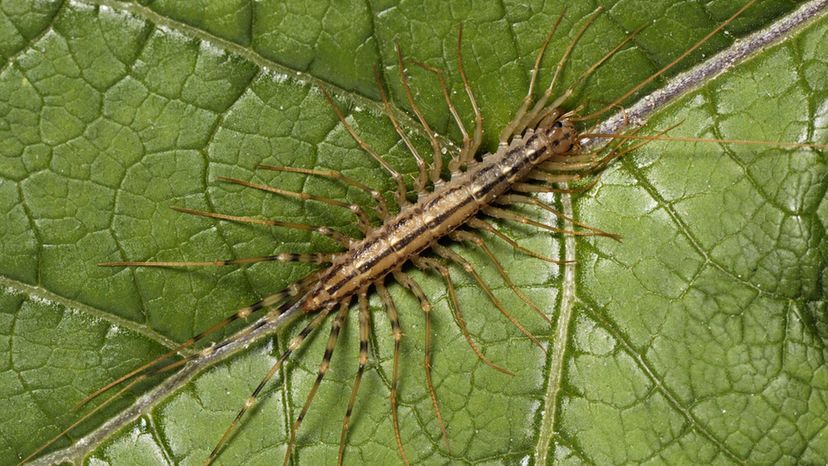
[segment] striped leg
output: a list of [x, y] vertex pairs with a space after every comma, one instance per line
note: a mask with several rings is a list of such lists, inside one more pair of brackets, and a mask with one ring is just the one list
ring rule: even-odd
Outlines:
[[561, 219], [569, 221], [575, 225], [593, 232], [597, 235], [609, 237], [620, 242], [620, 235], [612, 233], [606, 232], [578, 221], [543, 202], [533, 197], [516, 194], [508, 194], [498, 198], [497, 203], [504, 205], [524, 204], [536, 206], [552, 214]]
[[551, 319], [533, 302], [516, 286], [502, 264], [493, 253], [484, 240], [477, 235], [467, 231], [458, 230], [450, 234], [452, 240], [470, 242], [484, 253], [494, 265], [496, 270], [513, 293], [533, 310], [537, 314], [545, 320], [551, 325], [552, 323]]
[[390, 175], [397, 185], [397, 190], [395, 195], [398, 205], [402, 206], [406, 204], [407, 187], [401, 174], [389, 164], [363, 140], [359, 136], [353, 128], [347, 121], [342, 111], [330, 95], [324, 88], [320, 88], [326, 98], [333, 109], [340, 122], [355, 142], [359, 145], [361, 149], [367, 153]]
[[458, 71], [460, 75], [467, 95], [471, 104], [473, 110], [475, 121], [475, 130], [469, 147], [464, 144], [464, 152], [460, 152], [463, 157], [463, 165], [468, 165], [473, 159], [482, 141], [483, 127], [482, 129], [483, 119], [465, 72], [462, 55], [462, 36], [463, 30], [461, 25], [458, 34], [457, 47]]
[[410, 464], [403, 447], [399, 426], [398, 405], [398, 374], [399, 366], [400, 348], [402, 333], [396, 306], [391, 296], [383, 283], [379, 282], [375, 285], [389, 319], [391, 325], [394, 342], [391, 382], [390, 391], [390, 400], [392, 421], [395, 439], [400, 456], [406, 466], [410, 466]]
[[260, 219], [252, 217], [238, 216], [217, 213], [177, 207], [173, 207], [173, 210], [192, 215], [239, 223], [252, 224], [280, 227], [316, 233], [329, 238], [337, 242], [345, 248], [348, 248], [354, 239], [328, 227], [303, 224], [265, 219]]
[[370, 312], [367, 297], [367, 289], [363, 288], [358, 294], [359, 316], [359, 364], [346, 411], [343, 421], [340, 438], [340, 442], [338, 454], [337, 465], [341, 466], [343, 461], [346, 444], [346, 440], [350, 425], [350, 420], [360, 386], [363, 373], [368, 361], [368, 347], [370, 327]]
[[302, 422], [306, 415], [326, 373], [330, 366], [331, 360], [341, 329], [344, 325], [350, 305], [350, 298], [340, 304], [340, 308], [336, 317], [331, 326], [330, 333], [322, 360], [320, 364], [315, 382], [308, 394], [300, 413], [291, 427], [289, 440], [286, 450], [283, 465], [287, 466], [290, 459], [290, 455], [295, 445], [296, 434]]
[[411, 292], [419, 301], [425, 318], [424, 365], [427, 387], [438, 422], [447, 451], [450, 451], [450, 448], [446, 426], [441, 413], [433, 383], [431, 368], [431, 304], [427, 297], [418, 283], [406, 274], [400, 271], [393, 271], [394, 279]]
[[373, 199], [377, 206], [375, 212], [378, 217], [384, 220], [388, 215], [388, 208], [386, 200], [381, 193], [366, 185], [337, 171], [333, 170], [308, 169], [283, 166], [277, 166], [265, 164], [259, 164], [257, 168], [273, 171], [304, 174], [334, 180], [355, 188], [367, 194]]
[[370, 231], [373, 227], [372, 223], [362, 207], [357, 204], [349, 203], [325, 197], [302, 192], [297, 192], [285, 190], [271, 186], [258, 184], [234, 178], [224, 177], [218, 177], [217, 180], [248, 187], [282, 196], [296, 199], [304, 201], [311, 200], [325, 204], [345, 209], [351, 212], [358, 218], [360, 228], [364, 234]]
[[460, 329], [469, 346], [481, 362], [498, 371], [508, 375], [514, 375], [514, 373], [494, 363], [484, 355], [473, 341], [467, 327], [456, 295], [456, 291], [453, 285], [448, 268], [436, 260], [428, 258], [416, 258], [413, 261], [416, 266], [424, 270], [430, 269], [435, 271], [442, 276], [447, 287], [450, 305], [455, 321]]
[[414, 99], [409, 85], [408, 78], [404, 71], [405, 67], [401, 50], [398, 44], [395, 44], [395, 48], [400, 76], [403, 89], [410, 107], [417, 117], [432, 147], [433, 157], [431, 167], [430, 178], [433, 184], [438, 184], [442, 181], [441, 176], [443, 166], [442, 157], [442, 149], [437, 139], [433, 130], [429, 125]]
[[490, 206], [481, 209], [481, 212], [488, 216], [504, 220], [508, 220], [523, 224], [532, 226], [555, 233], [576, 236], [598, 236], [613, 237], [618, 235], [597, 230], [600, 232], [590, 231], [577, 231], [562, 229], [536, 221], [507, 210]]
[[490, 233], [510, 245], [516, 250], [524, 254], [538, 259], [543, 261], [560, 265], [566, 263], [566, 261], [562, 261], [546, 256], [540, 254], [524, 247], [519, 244], [513, 239], [498, 230], [492, 225], [485, 221], [477, 218], [472, 218], [467, 225], [480, 231], [485, 231]]
[[104, 262], [98, 264], [99, 266], [112, 267], [201, 267], [237, 265], [242, 265], [263, 262], [295, 262], [315, 264], [326, 264], [331, 263], [338, 254], [318, 253], [278, 253], [280, 254], [242, 258], [217, 260], [215, 261], [148, 261], [144, 262], [138, 261]]
[[251, 394], [245, 401], [243, 405], [231, 423], [225, 431], [204, 463], [204, 466], [210, 465], [217, 457], [246, 412], [255, 406], [263, 389], [289, 357], [322, 322], [330, 313], [334, 306], [332, 305], [325, 308], [307, 324], [293, 340], [289, 343], [288, 347], [280, 356], [276, 362], [265, 375]]
[[463, 268], [465, 272], [472, 276], [479, 286], [498, 310], [505, 317], [522, 333], [539, 348], [544, 351], [546, 350], [535, 336], [521, 325], [503, 306], [500, 301], [472, 265], [472, 264], [450, 249], [435, 243], [432, 247], [433, 251], [441, 257], [455, 263]]
[[395, 131], [404, 143], [411, 154], [414, 158], [418, 169], [418, 175], [415, 181], [415, 190], [419, 193], [425, 191], [426, 184], [428, 180], [428, 170], [424, 160], [408, 136], [400, 125], [395, 115], [388, 98], [378, 70], [374, 67], [375, 80], [381, 96], [384, 111], [388, 119], [390, 120]]

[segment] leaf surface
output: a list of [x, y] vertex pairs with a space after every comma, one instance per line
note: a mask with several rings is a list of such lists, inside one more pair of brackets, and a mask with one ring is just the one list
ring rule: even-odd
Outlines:
[[[0, 387], [5, 415], [0, 422], [0, 462], [13, 465], [80, 416], [72, 406], [89, 393], [262, 296], [280, 290], [313, 270], [309, 266], [266, 263], [243, 268], [183, 270], [100, 268], [96, 262], [124, 260], [210, 260], [285, 252], [336, 251], [336, 244], [312, 234], [194, 218], [170, 210], [175, 206], [329, 226], [353, 234], [358, 231], [348, 211], [313, 201], [300, 202], [217, 182], [224, 175], [371, 206], [368, 195], [330, 180], [255, 170], [257, 163], [335, 169], [390, 195], [395, 186], [379, 165], [358, 149], [319, 92], [319, 85], [332, 92], [361, 136], [412, 183], [417, 167], [383, 114], [372, 68], [379, 70], [405, 127], [427, 159], [431, 152], [402, 92], [394, 47], [400, 44], [415, 95], [434, 131], [449, 140], [461, 141], [433, 77], [412, 64], [417, 60], [446, 71], [461, 114], [469, 125], [472, 113], [457, 72], [456, 39], [460, 22], [464, 27], [463, 60], [485, 119], [485, 147], [491, 149], [525, 94], [535, 54], [562, 7], [548, 2], [288, 2], [280, 1], [30, 2], [19, 0], [0, 4], [0, 206], [7, 220], [0, 225], [0, 353]], [[469, 329], [486, 356], [516, 373], [510, 378], [477, 360], [451, 317], [445, 285], [438, 277], [408, 269], [433, 300], [433, 378], [452, 449], [445, 448], [425, 384], [422, 310], [412, 295], [392, 285], [404, 329], [400, 381], [400, 422], [406, 453], [415, 463], [824, 463], [828, 457], [825, 345], [828, 329], [825, 306], [828, 206], [825, 156], [815, 151], [681, 143], [652, 143], [613, 164], [592, 191], [573, 200], [576, 219], [623, 236], [622, 244], [601, 237], [573, 242], [506, 223], [498, 225], [524, 246], [558, 257], [576, 256], [573, 274], [525, 256], [492, 238], [486, 238], [512, 279], [555, 323], [550, 327], [515, 296], [480, 249], [458, 246], [514, 316], [550, 344], [547, 354], [537, 349], [503, 317], [459, 266], [450, 270]], [[781, 44], [766, 50], [650, 118], [648, 132], [682, 123], [672, 134], [704, 137], [827, 142], [826, 22], [823, 17]], [[161, 380], [144, 384], [73, 431], [52, 448], [81, 464], [200, 464], [298, 325], [207, 370], [162, 398], [138, 419], [102, 432], [101, 426]], [[649, 25], [590, 79], [572, 102], [598, 109], [665, 65], [735, 11], [731, 2], [623, 1], [609, 4], [575, 49], [563, 79], [568, 83], [637, 27]], [[327, 336], [326, 325], [276, 378], [219, 459], [220, 464], [272, 464], [282, 459], [288, 430], [312, 385]], [[357, 402], [345, 459], [348, 464], [398, 464], [388, 403], [393, 339], [379, 300], [372, 297], [371, 360]], [[333, 464], [336, 459], [341, 421], [357, 364], [357, 312], [352, 312], [328, 374], [297, 439], [296, 464]], [[679, 66], [685, 69], [796, 8], [798, 2], [764, 0]], [[579, 0], [570, 5], [542, 68], [544, 86], [564, 50], [596, 5]], [[89, 446], [76, 440], [100, 432]]]

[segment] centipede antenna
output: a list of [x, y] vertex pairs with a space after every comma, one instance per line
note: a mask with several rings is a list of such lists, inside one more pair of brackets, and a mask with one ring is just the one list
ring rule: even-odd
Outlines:
[[410, 464], [404, 449], [400, 432], [399, 424], [398, 401], [398, 381], [400, 350], [402, 334], [397, 309], [393, 299], [382, 282], [376, 282], [375, 286], [388, 316], [391, 327], [394, 344], [390, 393], [389, 399], [390, 403], [394, 435], [396, 445], [404, 464], [410, 466]]
[[371, 323], [370, 318], [370, 311], [367, 298], [367, 288], [363, 288], [358, 293], [359, 321], [359, 344], [358, 369], [354, 381], [346, 412], [343, 418], [337, 461], [337, 465], [341, 466], [343, 462], [347, 436], [350, 426], [350, 420], [366, 365], [368, 361], [368, 348], [370, 327]]
[[301, 330], [299, 334], [291, 340], [287, 348], [268, 371], [251, 394], [245, 401], [242, 407], [225, 431], [203, 464], [209, 466], [217, 457], [244, 415], [250, 409], [255, 406], [258, 401], [260, 393], [293, 352], [304, 342], [308, 335], [314, 331], [329, 314], [334, 307], [330, 305], [321, 310], [317, 316]]
[[416, 297], [420, 304], [424, 317], [425, 322], [424, 327], [424, 366], [427, 388], [440, 429], [445, 446], [448, 452], [451, 452], [446, 426], [441, 413], [437, 399], [436, 392], [434, 388], [431, 370], [431, 313], [432, 307], [430, 301], [417, 281], [413, 279], [402, 271], [396, 270], [392, 272], [394, 279], [411, 292]]
[[296, 435], [325, 376], [330, 366], [331, 360], [337, 341], [339, 335], [345, 323], [350, 305], [351, 299], [349, 298], [340, 303], [340, 308], [334, 320], [331, 325], [330, 333], [321, 362], [319, 366], [316, 379], [306, 398], [305, 402], [298, 416], [292, 425], [290, 431], [290, 435], [284, 458], [284, 466], [288, 465], [290, 459], [290, 455], [295, 445]]
[[545, 352], [547, 351], [540, 342], [537, 337], [523, 327], [503, 306], [500, 301], [494, 294], [492, 290], [485, 282], [473, 266], [461, 256], [450, 249], [436, 243], [433, 247], [435, 253], [444, 258], [462, 267], [465, 272], [473, 278], [502, 315], [506, 318], [537, 347]]
[[681, 142], [700, 143], [715, 143], [733, 145], [747, 145], [770, 146], [785, 148], [798, 148], [824, 150], [828, 149], [828, 144], [805, 143], [779, 142], [763, 140], [729, 139], [702, 138], [694, 137], [673, 137], [654, 135], [655, 136], [639, 135], [629, 135], [610, 133], [586, 133], [578, 135], [584, 138], [597, 139], [609, 139], [632, 140]]

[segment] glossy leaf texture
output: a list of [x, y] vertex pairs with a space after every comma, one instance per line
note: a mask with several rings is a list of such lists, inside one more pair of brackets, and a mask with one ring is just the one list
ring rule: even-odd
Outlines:
[[[209, 260], [286, 252], [335, 251], [337, 245], [313, 234], [194, 218], [169, 209], [174, 206], [329, 226], [353, 234], [358, 231], [349, 212], [316, 202], [299, 202], [220, 183], [216, 177], [230, 176], [371, 206], [369, 196], [330, 180], [256, 170], [259, 163], [338, 170], [392, 196], [393, 182], [346, 134], [318, 88], [332, 92], [361, 136], [412, 182], [417, 167], [383, 114], [372, 69], [379, 70], [405, 127], [425, 155], [431, 152], [403, 94], [394, 49], [402, 49], [415, 97], [442, 141], [461, 141], [433, 77], [413, 64], [417, 60], [446, 71], [461, 114], [470, 126], [472, 114], [457, 73], [456, 40], [462, 22], [464, 64], [485, 119], [485, 145], [490, 150], [526, 92], [532, 62], [564, 2], [276, 1], [11, 1], [0, 3], [0, 110], [0, 356], [0, 464], [14, 464], [83, 414], [73, 406], [90, 392], [262, 296], [282, 289], [311, 271], [311, 266], [265, 263], [243, 268], [181, 270], [102, 268], [96, 262], [124, 260]], [[650, 144], [611, 165], [593, 190], [573, 199], [576, 219], [623, 236], [623, 243], [597, 237], [568, 243], [558, 236], [504, 223], [497, 226], [527, 247], [558, 257], [575, 255], [574, 274], [525, 256], [492, 238], [485, 237], [514, 282], [546, 311], [551, 327], [511, 293], [489, 259], [477, 249], [458, 245], [514, 316], [549, 344], [544, 354], [506, 320], [460, 267], [451, 270], [469, 329], [486, 356], [516, 373], [511, 378], [479, 362], [450, 316], [445, 284], [437, 277], [405, 269], [422, 283], [433, 303], [434, 381], [452, 449], [445, 449], [425, 385], [422, 312], [414, 298], [399, 286], [390, 287], [400, 309], [404, 334], [400, 384], [400, 423], [407, 455], [416, 464], [637, 463], [824, 463], [828, 458], [828, 375], [825, 368], [828, 189], [825, 152], [667, 142]], [[824, 18], [655, 114], [646, 125], [649, 133], [680, 123], [673, 135], [827, 143], [828, 120], [827, 24]], [[92, 445], [76, 444], [162, 380], [145, 383], [52, 446], [82, 464], [201, 464], [246, 397], [299, 327], [294, 324], [283, 336], [270, 338], [205, 371], [163, 397], [138, 419], [113, 429]], [[633, 0], [602, 3], [605, 9], [575, 49], [563, 79], [569, 82], [631, 32], [647, 26], [587, 82], [570, 104], [600, 108], [669, 62], [744, 4]], [[326, 325], [277, 377], [217, 462], [221, 464], [273, 464], [283, 457], [288, 431], [315, 377], [327, 334]], [[345, 464], [398, 464], [388, 402], [393, 344], [388, 320], [374, 295], [370, 359], [349, 435]], [[357, 364], [356, 312], [351, 313], [328, 375], [300, 432], [293, 459], [296, 464], [335, 464], [342, 418]], [[769, 0], [760, 2], [668, 75], [703, 61], [741, 36], [768, 27], [800, 2]], [[597, 4], [567, 1], [568, 10], [541, 70], [545, 86], [563, 50]], [[637, 96], [662, 86], [660, 79]]]

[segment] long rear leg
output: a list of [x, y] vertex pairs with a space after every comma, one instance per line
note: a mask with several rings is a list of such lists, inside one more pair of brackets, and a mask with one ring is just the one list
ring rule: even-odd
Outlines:
[[370, 328], [370, 311], [367, 298], [367, 289], [363, 288], [358, 294], [359, 318], [359, 365], [354, 380], [351, 393], [345, 414], [343, 420], [337, 461], [337, 465], [341, 466], [343, 461], [346, 444], [347, 435], [350, 427], [350, 420], [356, 400], [364, 371], [368, 361], [368, 347]]
[[284, 466], [288, 465], [290, 459], [290, 455], [295, 445], [296, 435], [324, 378], [330, 366], [331, 360], [337, 341], [338, 337], [347, 317], [351, 300], [349, 299], [340, 303], [340, 308], [331, 326], [329, 338], [319, 367], [316, 379], [299, 414], [290, 429], [290, 435], [284, 458]]
[[420, 303], [423, 313], [425, 322], [424, 331], [424, 366], [427, 387], [433, 408], [439, 424], [444, 442], [447, 450], [450, 451], [450, 448], [446, 426], [441, 413], [437, 399], [436, 392], [434, 388], [431, 370], [431, 313], [432, 307], [428, 298], [418, 283], [408, 275], [400, 271], [394, 271], [393, 274], [394, 279], [411, 292], [417, 299]]

